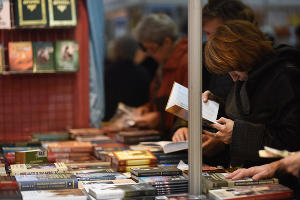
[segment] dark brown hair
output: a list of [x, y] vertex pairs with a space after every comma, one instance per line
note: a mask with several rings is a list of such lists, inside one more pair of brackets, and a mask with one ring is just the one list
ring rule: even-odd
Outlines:
[[245, 20], [250, 22], [257, 26], [257, 21], [253, 11], [250, 7], [246, 6], [245, 4], [238, 0], [209, 0], [207, 4], [203, 7], [203, 20], [204, 22], [212, 18], [221, 18], [224, 22], [228, 20]]
[[232, 71], [249, 71], [259, 62], [267, 55], [274, 51], [270, 41], [267, 41], [264, 35], [256, 26], [251, 23], [247, 21], [239, 20], [232, 20], [227, 22], [224, 24], [219, 26], [216, 31], [212, 36], [210, 40], [207, 41], [205, 48], [205, 59], [206, 65], [209, 71], [220, 74], [225, 73]]

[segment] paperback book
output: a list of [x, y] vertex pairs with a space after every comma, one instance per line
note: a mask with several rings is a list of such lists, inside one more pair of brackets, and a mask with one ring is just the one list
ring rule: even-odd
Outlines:
[[123, 151], [114, 151], [113, 154], [112, 163], [118, 166], [121, 165], [141, 165], [156, 164], [157, 162], [157, 158], [149, 151], [137, 151], [129, 150], [125, 150]]
[[33, 42], [33, 52], [34, 66], [33, 71], [36, 72], [55, 72], [54, 59], [54, 50], [53, 43], [51, 42]]
[[[185, 87], [175, 82], [174, 82], [168, 101], [165, 110], [170, 113], [175, 115], [180, 118], [185, 120], [188, 121], [188, 88]], [[219, 108], [219, 104], [218, 103], [214, 101], [208, 100], [208, 102], [206, 103], [202, 102], [202, 116], [203, 120], [209, 123], [216, 123], [217, 116]]]
[[55, 63], [56, 71], [65, 72], [74, 72], [78, 71], [79, 65], [79, 47], [77, 42], [75, 41], [70, 41], [64, 40], [66, 41], [57, 41], [55, 45]]
[[0, 3], [0, 29], [10, 29], [11, 27], [11, 23], [10, 6], [10, 0], [1, 0]]
[[188, 141], [177, 142], [167, 141], [160, 141], [156, 142], [142, 142], [139, 144], [144, 145], [155, 145], [160, 146], [164, 153], [166, 154], [179, 151], [186, 150], [188, 149]]
[[27, 71], [33, 71], [33, 56], [32, 43], [30, 42], [9, 42], [8, 45], [9, 63], [9, 67], [10, 71], [18, 71], [22, 72]]
[[122, 179], [126, 179], [128, 178], [124, 175], [118, 172], [114, 172], [106, 173], [102, 172], [104, 173], [92, 173], [88, 174], [84, 173], [85, 174], [79, 174], [81, 173], [76, 174], [78, 181], [86, 181], [103, 180], [111, 180]]
[[49, 24], [51, 27], [64, 26], [75, 26], [77, 25], [76, 0], [63, 0], [65, 1], [59, 0], [48, 0], [49, 20]]
[[26, 151], [16, 151], [15, 154], [15, 163], [18, 164], [25, 164], [42, 163], [48, 163], [48, 155], [47, 150], [30, 150]]
[[138, 177], [153, 176], [167, 176], [182, 175], [182, 170], [179, 169], [173, 166], [168, 166], [170, 167], [156, 167], [138, 168], [131, 168], [131, 174]]
[[43, 163], [39, 164], [17, 164], [11, 165], [11, 174], [12, 176], [19, 175], [28, 175], [47, 174], [54, 174], [63, 173], [67, 171], [68, 170], [67, 166], [63, 163], [48, 163], [44, 164]]
[[0, 176], [0, 190], [17, 190], [18, 188], [18, 184], [15, 178], [16, 177], [10, 176]]

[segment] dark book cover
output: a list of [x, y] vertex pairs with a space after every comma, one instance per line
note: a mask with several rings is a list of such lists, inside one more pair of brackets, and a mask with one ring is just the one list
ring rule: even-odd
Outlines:
[[15, 0], [14, 3], [15, 11], [14, 9], [15, 17], [15, 21], [16, 25], [21, 27], [26, 26], [46, 26], [47, 24], [47, 9], [46, 0]]
[[167, 176], [182, 175], [182, 170], [179, 169], [173, 166], [168, 166], [170, 167], [156, 167], [138, 168], [131, 168], [131, 174], [132, 174], [139, 177], [148, 176]]
[[22, 200], [22, 196], [19, 190], [0, 190], [0, 200]]
[[128, 178], [124, 175], [118, 172], [103, 172], [101, 173], [82, 173], [76, 174], [77, 180], [80, 181], [85, 181], [102, 180], [111, 180], [122, 179], [126, 179]]
[[77, 42], [75, 41], [57, 41], [55, 45], [55, 63], [56, 71], [67, 72], [74, 72], [78, 71], [79, 65], [79, 47]]
[[63, 189], [71, 189], [78, 188], [78, 183], [77, 179], [75, 175], [67, 174], [44, 174], [42, 175], [17, 175], [16, 178], [19, 188], [21, 191], [40, 190]]
[[77, 24], [77, 16], [76, 1], [74, 0], [48, 0], [49, 20], [49, 25], [52, 26], [76, 26]]
[[33, 71], [36, 72], [55, 72], [54, 59], [54, 50], [53, 43], [51, 42], [33, 42], [33, 51], [34, 67]]
[[9, 67], [10, 71], [21, 71], [19, 72], [28, 71], [33, 71], [33, 58], [32, 43], [30, 42], [10, 42], [8, 43], [9, 63]]

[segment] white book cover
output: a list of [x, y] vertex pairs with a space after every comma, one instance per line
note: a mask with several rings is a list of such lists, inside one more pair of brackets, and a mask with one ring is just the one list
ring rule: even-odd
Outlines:
[[144, 145], [157, 145], [161, 147], [165, 154], [174, 152], [188, 149], [188, 141], [179, 142], [165, 141], [159, 141], [157, 142], [142, 142], [139, 144]]
[[[188, 121], [188, 88], [185, 87], [175, 82], [174, 83], [168, 101], [167, 105], [165, 110], [187, 121]], [[208, 102], [206, 103], [202, 102], [202, 115], [203, 119], [208, 121], [212, 123], [216, 123], [217, 116], [219, 108], [219, 104], [218, 103], [214, 101], [208, 100]]]
[[48, 190], [28, 191], [21, 191], [22, 197], [23, 200], [40, 200], [44, 199], [51, 200], [87, 200], [87, 196], [79, 189], [62, 189], [58, 190]]
[[10, 0], [0, 0], [0, 29], [9, 29], [11, 28], [11, 24], [10, 9]]

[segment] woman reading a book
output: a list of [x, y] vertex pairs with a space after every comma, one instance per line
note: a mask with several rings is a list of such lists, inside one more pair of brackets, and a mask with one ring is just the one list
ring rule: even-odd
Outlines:
[[[231, 165], [242, 165], [246, 167], [253, 166], [267, 161], [258, 158], [258, 151], [265, 146], [292, 151], [299, 150], [300, 136], [298, 125], [300, 118], [300, 90], [298, 86], [300, 83], [300, 66], [297, 60], [300, 56], [300, 52], [293, 48], [286, 46], [274, 49], [269, 41], [266, 40], [264, 34], [254, 25], [246, 21], [232, 20], [218, 27], [216, 31], [207, 42], [205, 49], [205, 59], [207, 68], [212, 72], [219, 74], [229, 73], [232, 79], [235, 83], [227, 97], [225, 103], [225, 111], [228, 118], [222, 117], [212, 127], [218, 130], [217, 134], [205, 130], [204, 133], [215, 137], [230, 145]], [[202, 96], [204, 103], [214, 95], [209, 91], [205, 91]]]

